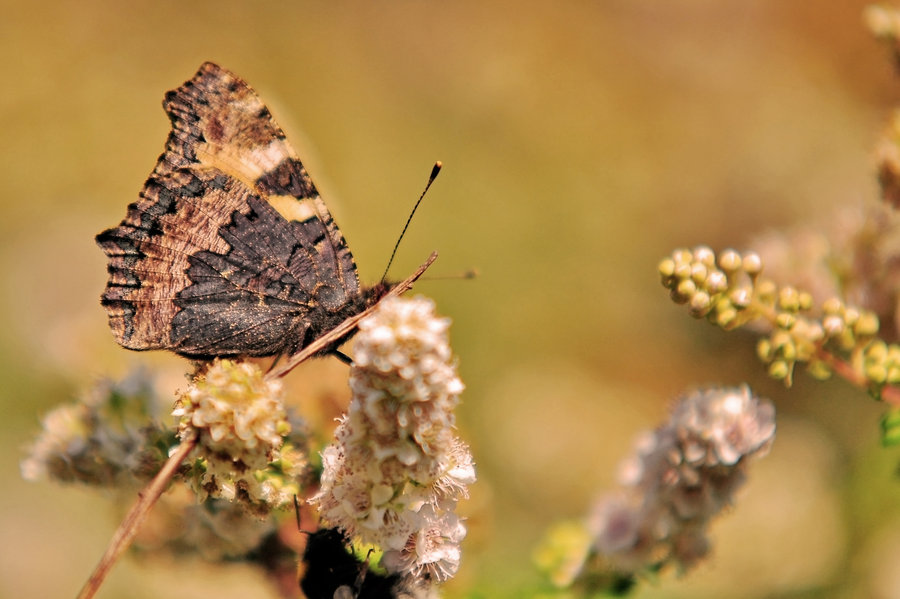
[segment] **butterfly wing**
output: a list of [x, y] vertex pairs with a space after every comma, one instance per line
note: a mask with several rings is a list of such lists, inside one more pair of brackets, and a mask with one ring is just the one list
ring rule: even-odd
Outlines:
[[364, 306], [352, 255], [303, 167], [264, 104], [244, 81], [214, 64], [205, 63], [192, 80], [167, 94], [163, 105], [173, 123], [164, 154], [121, 224], [98, 235], [97, 242], [109, 257], [109, 280], [101, 301], [108, 311], [111, 328], [120, 344], [131, 349], [170, 349], [186, 356], [203, 357], [240, 354], [260, 356], [294, 352]]

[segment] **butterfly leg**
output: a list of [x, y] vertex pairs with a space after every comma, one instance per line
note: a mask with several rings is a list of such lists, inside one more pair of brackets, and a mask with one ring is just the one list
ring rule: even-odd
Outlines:
[[350, 357], [338, 350], [332, 350], [330, 353], [343, 362], [348, 365], [352, 365], [354, 361]]

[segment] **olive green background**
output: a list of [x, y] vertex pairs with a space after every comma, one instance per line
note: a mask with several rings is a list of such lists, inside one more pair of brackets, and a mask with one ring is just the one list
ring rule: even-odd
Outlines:
[[[470, 518], [460, 574], [445, 590], [448, 597], [517, 597], [537, 588], [530, 552], [550, 521], [582, 516], [593, 497], [614, 482], [616, 463], [629, 452], [634, 434], [663, 420], [669, 400], [696, 384], [748, 382], [777, 404], [779, 433], [772, 455], [755, 465], [735, 509], [713, 526], [714, 557], [689, 576], [642, 587], [640, 597], [900, 597], [900, 482], [893, 476], [900, 454], [878, 447], [879, 406], [844, 382], [814, 383], [799, 373], [791, 391], [764, 377], [749, 334], [728, 334], [692, 320], [660, 288], [655, 264], [676, 246], [743, 247], [760, 232], [826, 220], [840, 206], [876, 197], [871, 150], [900, 91], [886, 52], [863, 30], [860, 1], [813, 3], [802, 0], [566, 1], [104, 2], [0, 3], [0, 276], [3, 282], [0, 310], [0, 478], [0, 597], [73, 597], [117, 524], [112, 502], [91, 490], [21, 482], [17, 466], [42, 414], [105, 375], [120, 376], [139, 364], [158, 370], [162, 387], [177, 389], [188, 364], [175, 356], [130, 353], [115, 345], [98, 300], [105, 281], [105, 261], [92, 236], [121, 220], [162, 150], [169, 124], [160, 107], [163, 94], [192, 76], [202, 60], [214, 60], [254, 85], [296, 146], [349, 242], [364, 282], [375, 282], [435, 159], [445, 166], [405, 238], [391, 273], [401, 279], [435, 249], [434, 277], [479, 268], [476, 281], [432, 280], [418, 285], [453, 322], [452, 340], [467, 387], [458, 415], [459, 433], [472, 444], [480, 477], [463, 508]], [[252, 570], [155, 559], [119, 564], [100, 597], [275, 597], [273, 590]], [[289, 378], [298, 395], [328, 385], [342, 390], [345, 367], [334, 361], [303, 366]]]

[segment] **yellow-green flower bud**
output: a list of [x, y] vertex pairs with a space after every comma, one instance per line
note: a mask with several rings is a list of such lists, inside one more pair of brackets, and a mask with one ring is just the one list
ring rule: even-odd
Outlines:
[[708, 269], [704, 264], [700, 263], [693, 263], [691, 269], [691, 278], [696, 284], [701, 285], [705, 282], [708, 274]]
[[759, 255], [754, 252], [747, 252], [742, 259], [742, 265], [745, 272], [752, 277], [754, 277], [762, 271], [762, 261]]
[[676, 265], [674, 260], [670, 258], [665, 258], [659, 262], [658, 266], [658, 270], [664, 282], [671, 279], [675, 273]]
[[753, 295], [751, 287], [743, 286], [733, 290], [730, 295], [730, 299], [735, 306], [740, 309], [745, 309], [751, 304]]
[[892, 446], [900, 444], [900, 409], [896, 408], [891, 408], [882, 418], [881, 424], [882, 430], [882, 443], [886, 446]]
[[886, 382], [892, 385], [897, 384], [900, 380], [900, 365], [895, 363], [890, 365], [887, 369]]
[[780, 353], [784, 345], [792, 344], [793, 340], [791, 334], [786, 331], [778, 329], [773, 332], [770, 337], [774, 350]]
[[698, 291], [690, 298], [689, 307], [693, 316], [700, 317], [708, 313], [711, 303], [709, 294], [703, 291]]
[[705, 286], [710, 294], [716, 294], [722, 292], [727, 289], [728, 283], [726, 275], [720, 270], [716, 269], [709, 273], [705, 282]]
[[720, 268], [727, 273], [735, 272], [741, 268], [741, 256], [735, 250], [727, 249], [720, 256], [718, 262]]
[[882, 384], [888, 379], [887, 366], [890, 362], [890, 351], [886, 343], [880, 340], [876, 340], [868, 345], [865, 349], [863, 355], [863, 368], [864, 374], [868, 380], [878, 384]]
[[779, 352], [784, 359], [793, 362], [797, 360], [798, 354], [798, 349], [794, 341], [792, 340], [789, 342], [783, 344], [779, 346]]
[[836, 337], [840, 335], [845, 331], [843, 318], [835, 314], [830, 314], [825, 317], [822, 322], [822, 326], [828, 337]]
[[859, 318], [854, 325], [854, 333], [858, 336], [868, 337], [877, 334], [879, 330], [879, 320], [876, 314], [870, 311], [865, 311], [861, 313]]
[[785, 360], [776, 360], [769, 365], [768, 372], [769, 376], [777, 380], [786, 380], [790, 376], [791, 368]]
[[764, 279], [757, 282], [755, 287], [757, 296], [758, 296], [761, 302], [768, 304], [774, 303], [775, 296], [777, 292], [777, 287], [773, 281], [768, 279]]
[[813, 360], [809, 362], [807, 370], [810, 375], [814, 378], [821, 381], [828, 380], [832, 374], [832, 369], [827, 363], [821, 360]]
[[798, 298], [799, 308], [801, 310], [808, 310], [812, 307], [813, 303], [813, 297], [809, 292], [801, 291]]
[[785, 330], [790, 330], [797, 320], [797, 317], [793, 314], [783, 312], [776, 315], [775, 319], [775, 323], [778, 328]]
[[825, 314], [836, 315], [843, 313], [843, 302], [839, 298], [833, 297], [825, 301], [822, 306], [822, 309]]
[[875, 340], [866, 347], [864, 351], [864, 359], [868, 361], [882, 361], [888, 358], [889, 353], [889, 349], [886, 343], [880, 340]]
[[799, 292], [794, 288], [790, 286], [786, 286], [780, 290], [778, 300], [778, 306], [783, 310], [794, 312], [798, 311], [800, 306], [799, 297]]
[[672, 258], [677, 265], [682, 265], [691, 263], [693, 260], [693, 255], [691, 251], [685, 248], [681, 248], [673, 251]]
[[884, 384], [887, 379], [887, 368], [882, 363], [876, 362], [864, 365], [864, 373], [867, 379], [872, 382], [878, 384]]
[[689, 278], [691, 274], [691, 263], [682, 263], [680, 264], [676, 264], [674, 276], [680, 280], [684, 280]]
[[900, 347], [894, 344], [888, 346], [882, 342], [883, 345], [885, 345], [885, 351], [884, 360], [894, 363], [900, 364]]
[[715, 254], [712, 249], [707, 246], [698, 246], [694, 249], [693, 256], [694, 261], [699, 262], [708, 266], [713, 266], [715, 263]]
[[805, 321], [807, 324], [804, 336], [810, 341], [814, 343], [821, 341], [825, 336], [825, 332], [821, 324], [816, 321]]
[[736, 321], [739, 313], [732, 307], [730, 302], [721, 302], [716, 305], [715, 322], [716, 325], [724, 329], [730, 328]]
[[688, 300], [697, 290], [696, 284], [690, 279], [687, 279], [680, 281], [676, 289], [677, 294], [684, 299], [684, 301]]

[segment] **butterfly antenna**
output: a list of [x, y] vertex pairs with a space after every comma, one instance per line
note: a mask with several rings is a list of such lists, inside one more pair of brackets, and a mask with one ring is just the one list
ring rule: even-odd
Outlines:
[[381, 280], [382, 284], [386, 280], [389, 269], [395, 256], [400, 243], [418, 207], [431, 185], [438, 175], [442, 167], [441, 161], [436, 161], [434, 165], [425, 188], [413, 208], [400, 234], [394, 247]]
[[472, 268], [458, 273], [446, 275], [441, 275], [422, 277], [422, 280], [434, 281], [437, 280], [458, 280], [462, 279], [465, 280], [478, 278], [481, 274], [477, 268]]

